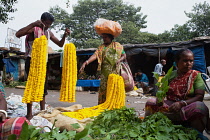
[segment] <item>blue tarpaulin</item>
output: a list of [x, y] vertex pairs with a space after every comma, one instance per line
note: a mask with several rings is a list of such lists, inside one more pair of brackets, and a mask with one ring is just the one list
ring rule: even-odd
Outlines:
[[77, 82], [76, 86], [87, 87], [99, 87], [100, 85], [100, 80], [77, 80]]
[[2, 59], [6, 67], [6, 73], [11, 73], [13, 78], [14, 78], [15, 81], [19, 80], [18, 79], [19, 74], [18, 67], [18, 60], [13, 60], [9, 58], [4, 58], [6, 59]]
[[14, 79], [14, 81], [18, 81], [19, 73], [18, 64], [18, 60], [16, 59], [14, 60], [12, 60], [12, 62], [14, 65], [16, 70], [12, 72], [11, 73]]
[[15, 65], [10, 58], [5, 58], [7, 59], [2, 59], [6, 67], [6, 73], [8, 73], [16, 71], [16, 69]]
[[193, 69], [196, 70], [200, 71], [202, 73], [206, 73], [206, 65], [205, 56], [204, 47], [202, 46], [203, 47], [198, 47], [190, 48], [190, 49], [194, 54], [194, 64]]
[[[187, 48], [190, 49], [194, 54], [194, 64], [192, 69], [195, 70], [200, 71], [202, 73], [206, 73], [206, 64], [205, 57], [204, 46], [197, 46], [199, 47]], [[169, 51], [175, 54], [177, 51], [175, 51], [171, 50], [171, 48], [167, 51]]]
[[77, 55], [93, 55], [95, 53], [91, 52], [89, 53], [84, 53], [78, 54], [77, 52]]

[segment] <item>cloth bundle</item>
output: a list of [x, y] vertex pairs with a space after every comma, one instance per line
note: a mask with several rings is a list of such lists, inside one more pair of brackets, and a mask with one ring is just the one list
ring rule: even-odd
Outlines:
[[103, 19], [104, 18], [99, 18], [99, 20], [98, 18], [94, 24], [94, 27], [96, 31], [97, 34], [102, 35], [104, 33], [113, 35], [115, 38], [119, 36], [121, 34], [122, 30], [121, 25], [117, 22], [109, 20]]

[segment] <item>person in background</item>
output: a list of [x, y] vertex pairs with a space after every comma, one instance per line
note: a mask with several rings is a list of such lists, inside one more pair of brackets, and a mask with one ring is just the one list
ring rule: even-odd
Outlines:
[[[166, 65], [166, 60], [165, 59], [161, 59], [160, 63], [156, 64], [155, 69], [154, 67], [154, 72], [155, 72], [160, 76], [164, 76], [165, 74], [166, 73], [162, 70], [164, 65]], [[158, 88], [155, 84], [156, 84], [158, 80], [154, 77], [154, 86], [153, 89], [154, 87], [152, 95], [155, 96], [156, 96], [156, 91], [157, 93]]]
[[161, 59], [160, 63], [156, 64], [155, 69], [154, 67], [154, 72], [155, 72], [159, 74], [159, 76], [161, 76], [165, 75], [165, 73], [162, 69], [165, 64], [166, 66], [166, 60], [165, 59]]
[[106, 87], [109, 74], [113, 73], [118, 74], [119, 74], [119, 62], [123, 61], [126, 57], [126, 55], [122, 45], [120, 43], [116, 42], [113, 41], [114, 37], [113, 35], [103, 33], [105, 34], [102, 34], [103, 41], [104, 43], [98, 47], [98, 48], [95, 52], [88, 60], [83, 63], [80, 69], [80, 73], [81, 72], [84, 70], [85, 66], [97, 59], [98, 61], [98, 70], [101, 71], [101, 77], [100, 75], [101, 80], [99, 89], [98, 104], [104, 103], [106, 100]]
[[[53, 22], [54, 22], [54, 18], [50, 13], [46, 12], [45, 12], [41, 15], [41, 19], [34, 22], [33, 22], [25, 27], [24, 27], [16, 32], [16, 37], [20, 38], [21, 37], [26, 35], [25, 43], [25, 47], [26, 53], [25, 52], [26, 57], [25, 66], [25, 70], [28, 77], [30, 66], [31, 55], [33, 42], [36, 38], [42, 37], [40, 36], [45, 35], [48, 40], [50, 39], [51, 40], [57, 45], [60, 47], [63, 47], [65, 40], [66, 36], [70, 34], [70, 30], [66, 28], [66, 29], [61, 40], [59, 41], [49, 29]], [[47, 79], [47, 74], [46, 76], [46, 80], [45, 84], [44, 95], [43, 99], [40, 103], [40, 108], [41, 110], [45, 110], [45, 95], [47, 95], [47, 83], [46, 85]], [[30, 120], [33, 116], [32, 115], [32, 104], [28, 103], [27, 106], [27, 113], [26, 117]]]
[[149, 91], [145, 89], [149, 89], [147, 88], [149, 85], [149, 81], [147, 75], [145, 74], [140, 70], [138, 70], [137, 73], [136, 72], [134, 76], [135, 86], [137, 86], [137, 88], [143, 88], [145, 94], [146, 93]]
[[156, 112], [162, 112], [171, 119], [174, 124], [180, 124], [189, 127], [191, 127], [197, 130], [201, 133], [206, 129], [206, 132], [210, 134], [210, 127], [209, 110], [207, 106], [205, 105], [203, 101], [205, 88], [204, 83], [201, 77], [201, 73], [198, 71], [192, 69], [194, 62], [194, 56], [193, 52], [188, 49], [182, 49], [177, 52], [175, 57], [175, 61], [178, 69], [173, 71], [169, 79], [169, 89], [166, 94], [166, 99], [164, 99], [162, 104], [157, 104], [157, 98], [152, 98], [147, 100], [145, 107], [145, 116], [151, 115]]

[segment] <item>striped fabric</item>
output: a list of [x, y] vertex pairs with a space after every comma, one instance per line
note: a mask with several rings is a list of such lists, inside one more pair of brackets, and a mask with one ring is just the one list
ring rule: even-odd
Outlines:
[[25, 121], [29, 124], [31, 123], [24, 117], [18, 117], [16, 118], [11, 118], [6, 120], [2, 123], [0, 123], [0, 140], [7, 140], [8, 136], [12, 134], [18, 135], [17, 136], [18, 138], [20, 134], [22, 129], [22, 126]]

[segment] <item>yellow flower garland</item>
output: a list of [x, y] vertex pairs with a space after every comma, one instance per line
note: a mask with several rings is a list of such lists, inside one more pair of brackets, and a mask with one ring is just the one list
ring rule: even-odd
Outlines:
[[114, 74], [110, 74], [108, 78], [107, 85], [106, 101], [103, 103], [99, 105], [91, 107], [78, 110], [74, 112], [62, 112], [62, 114], [72, 118], [76, 118], [76, 119], [80, 120], [91, 117], [97, 116], [106, 109], [112, 110], [112, 109], [116, 108], [120, 108], [124, 106], [125, 106], [125, 94], [124, 81], [122, 77], [118, 75]]
[[136, 90], [138, 90], [138, 89], [135, 85], [133, 90], [135, 91]]
[[44, 88], [46, 73], [47, 54], [47, 39], [45, 35], [44, 35], [39, 38], [36, 38], [32, 46], [32, 52], [30, 64], [30, 69], [28, 77], [26, 86], [22, 100], [23, 103], [39, 102], [43, 100]]
[[77, 81], [77, 65], [76, 52], [76, 48], [74, 44], [72, 43], [68, 43], [70, 44], [66, 44], [64, 48], [63, 62], [62, 75], [61, 87], [60, 92], [60, 101], [71, 102], [75, 102], [76, 83]]

